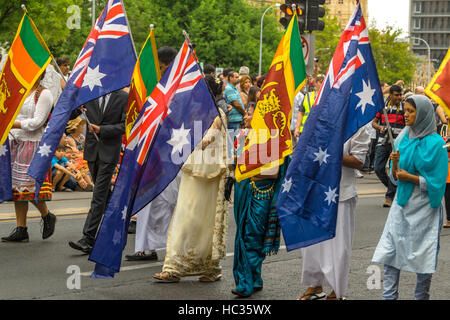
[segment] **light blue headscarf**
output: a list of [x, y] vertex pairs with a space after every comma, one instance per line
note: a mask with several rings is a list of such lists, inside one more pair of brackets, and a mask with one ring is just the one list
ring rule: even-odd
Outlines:
[[[440, 205], [445, 192], [446, 183], [448, 168], [448, 157], [446, 149], [442, 148], [445, 143], [441, 136], [436, 133], [436, 126], [434, 110], [430, 100], [426, 96], [418, 95], [414, 95], [409, 98], [413, 100], [416, 108], [416, 118], [415, 122], [412, 126], [408, 126], [400, 133], [395, 142], [395, 148], [399, 150], [400, 157], [399, 168], [403, 169], [412, 174], [424, 177], [427, 183], [430, 206], [437, 209]], [[405, 206], [412, 194], [415, 184], [411, 182], [403, 181], [398, 181], [397, 196], [397, 203], [401, 206]]]

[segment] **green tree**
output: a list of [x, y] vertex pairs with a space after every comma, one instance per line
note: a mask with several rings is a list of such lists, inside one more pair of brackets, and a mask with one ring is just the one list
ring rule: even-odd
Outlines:
[[379, 30], [373, 27], [369, 27], [369, 36], [380, 80], [392, 84], [398, 80], [402, 80], [406, 83], [411, 82], [420, 59], [416, 58], [410, 48], [409, 43], [401, 40], [400, 36], [402, 32], [400, 29], [395, 29], [388, 25], [384, 30]]
[[82, 0], [52, 0], [48, 1], [30, 0], [8, 0], [0, 2], [0, 45], [8, 49], [13, 40], [24, 12], [21, 7], [21, 4], [25, 4], [29, 14], [35, 23], [43, 37], [49, 47], [58, 45], [66, 39], [70, 31], [66, 23], [69, 16], [67, 12], [67, 8], [72, 5], [82, 4]]

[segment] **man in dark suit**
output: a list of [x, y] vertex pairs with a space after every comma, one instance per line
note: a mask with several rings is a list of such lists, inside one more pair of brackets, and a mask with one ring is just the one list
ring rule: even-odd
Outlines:
[[[116, 166], [119, 160], [122, 142], [122, 136], [125, 132], [125, 123], [128, 94], [122, 90], [118, 90], [93, 101], [89, 102], [85, 105], [87, 117], [91, 124], [88, 128], [85, 145], [84, 154], [84, 160], [86, 160], [94, 182], [93, 197], [91, 203], [91, 207], [85, 222], [83, 230], [83, 237], [77, 242], [69, 242], [70, 247], [85, 253], [90, 253], [94, 244], [97, 231], [107, 205], [111, 190], [111, 180]], [[95, 137], [94, 132], [99, 140]]]

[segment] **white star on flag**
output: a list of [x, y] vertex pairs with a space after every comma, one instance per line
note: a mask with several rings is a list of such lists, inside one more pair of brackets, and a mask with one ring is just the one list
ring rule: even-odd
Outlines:
[[326, 196], [327, 196], [325, 200], [323, 201], [328, 201], [328, 205], [331, 205], [331, 201], [332, 202], [336, 203], [336, 197], [339, 195], [336, 193], [337, 189], [338, 188], [336, 188], [332, 190], [329, 186], [329, 188], [328, 192], [325, 192]]
[[122, 220], [125, 220], [127, 216], [127, 209], [128, 211], [127, 206], [125, 206], [122, 212]]
[[2, 157], [6, 155], [7, 151], [7, 149], [5, 145], [1, 145], [3, 146], [0, 146], [0, 157]]
[[173, 146], [172, 153], [173, 154], [178, 151], [180, 153], [182, 152], [183, 148], [183, 146], [190, 143], [190, 142], [187, 138], [190, 132], [190, 129], [184, 129], [184, 122], [180, 128], [181, 129], [172, 129], [172, 133], [171, 138], [167, 143]]
[[117, 230], [114, 233], [113, 240], [112, 240], [114, 244], [114, 245], [118, 245], [121, 241], [121, 232]]
[[44, 145], [39, 147], [39, 151], [38, 152], [41, 156], [42, 157], [48, 157], [51, 152], [51, 150], [50, 146], [46, 145], [46, 143], [44, 143]]
[[319, 152], [313, 154], [317, 157], [314, 160], [314, 162], [319, 161], [320, 167], [323, 163], [327, 163], [327, 158], [331, 156], [328, 154], [327, 153], [327, 149], [323, 150], [319, 147]]
[[107, 75], [105, 74], [100, 72], [99, 69], [99, 64], [95, 69], [91, 69], [89, 66], [83, 81], [82, 87], [88, 86], [90, 88], [91, 92], [94, 88], [96, 86], [102, 87], [101, 79], [105, 77]]
[[290, 179], [288, 181], [286, 178], [282, 186], [283, 188], [282, 193], [289, 192], [290, 192], [290, 190], [292, 186], [292, 178], [288, 178]]
[[374, 106], [374, 103], [372, 99], [376, 90], [371, 88], [369, 79], [367, 85], [364, 80], [363, 78], [363, 90], [360, 92], [355, 94], [360, 98], [360, 101], [356, 107], [356, 108], [361, 107], [362, 114], [364, 114], [366, 106], [370, 105]]

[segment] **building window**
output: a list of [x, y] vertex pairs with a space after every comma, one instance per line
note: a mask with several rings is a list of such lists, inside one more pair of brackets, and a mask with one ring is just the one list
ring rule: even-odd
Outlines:
[[331, 4], [331, 0], [326, 0], [325, 3], [326, 4]]
[[414, 19], [414, 30], [418, 30], [421, 29], [421, 22], [420, 24], [421, 20], [419, 18], [415, 18], [417, 19]]
[[422, 3], [420, 2], [415, 2], [414, 9], [414, 13], [421, 13], [422, 11]]
[[421, 41], [417, 38], [414, 38], [414, 43], [413, 41], [414, 46], [419, 46]]
[[344, 1], [343, 0], [339, 0], [338, 3], [339, 4], [343, 4]]

